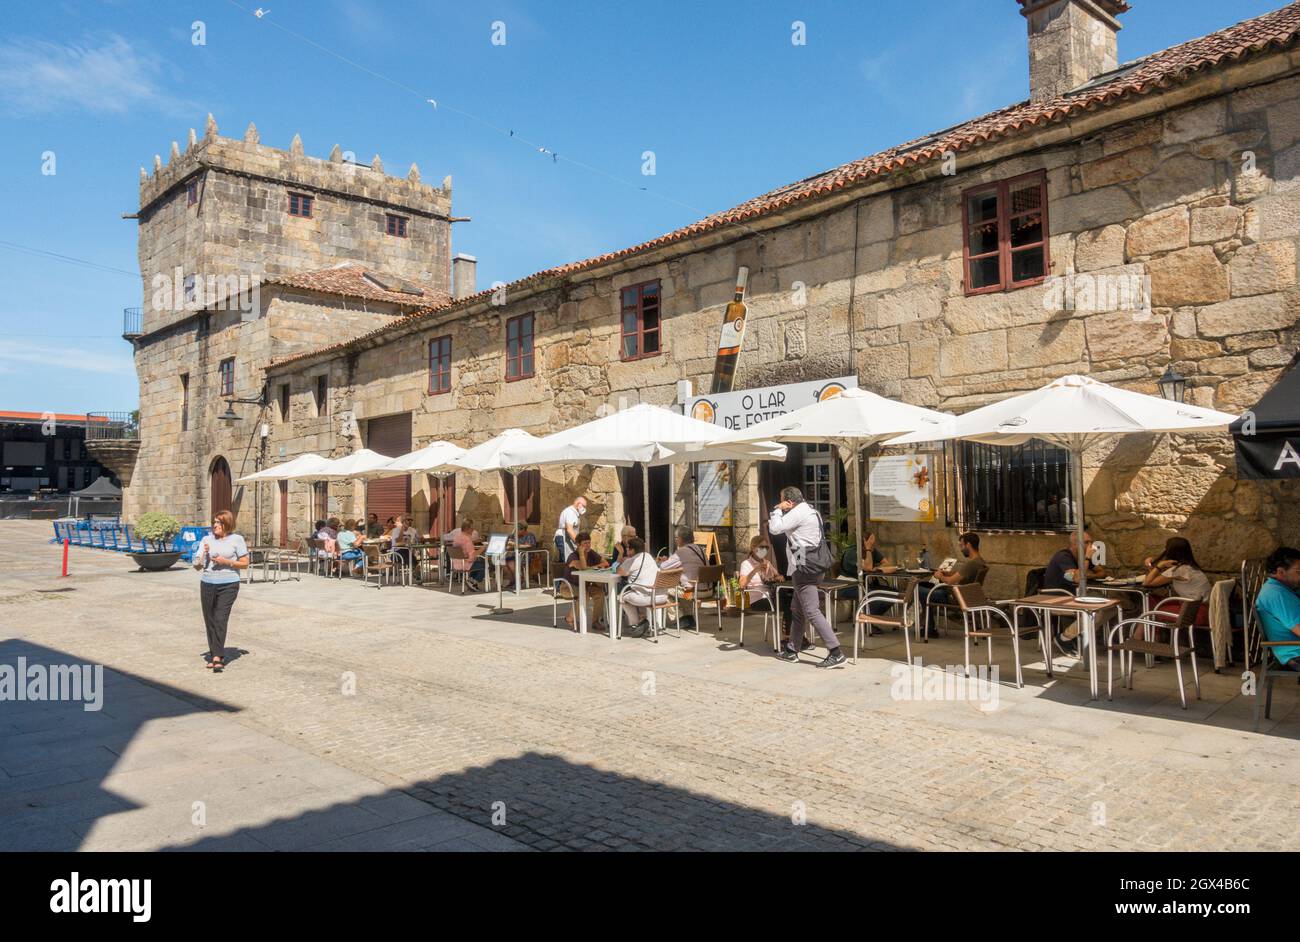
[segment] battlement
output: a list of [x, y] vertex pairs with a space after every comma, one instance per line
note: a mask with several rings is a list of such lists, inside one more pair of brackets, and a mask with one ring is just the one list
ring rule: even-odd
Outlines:
[[412, 164], [405, 178], [386, 174], [378, 153], [367, 166], [348, 159], [337, 143], [325, 159], [305, 155], [301, 138], [295, 134], [288, 151], [262, 145], [255, 125], [250, 123], [242, 139], [220, 137], [214, 117], [209, 113], [202, 138], [190, 129], [184, 150], [173, 140], [167, 161], [155, 154], [152, 173], [140, 168], [140, 214], [147, 214], [161, 199], [195, 175], [208, 170], [271, 181], [293, 188], [336, 195], [395, 208], [414, 214], [446, 220], [451, 219], [451, 177], [446, 177], [439, 188], [422, 182], [417, 164]]

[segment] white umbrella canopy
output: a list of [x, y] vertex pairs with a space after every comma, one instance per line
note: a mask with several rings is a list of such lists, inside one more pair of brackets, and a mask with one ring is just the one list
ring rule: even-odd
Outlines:
[[465, 454], [466, 449], [452, 443], [439, 440], [431, 443], [420, 449], [391, 460], [387, 467], [390, 471], [400, 473], [427, 473], [431, 474], [448, 473], [455, 469], [449, 463]]
[[334, 481], [347, 480], [360, 480], [388, 476], [398, 473], [388, 469], [393, 459], [364, 448], [344, 457], [330, 461], [322, 474], [318, 475], [318, 479]]
[[685, 462], [767, 458], [783, 460], [786, 452], [785, 446], [769, 441], [758, 441], [715, 443], [719, 433], [716, 426], [658, 406], [641, 403], [529, 443], [512, 444], [506, 450], [507, 456], [523, 465], [576, 464], [628, 467], [639, 463], [654, 466]]
[[[1075, 532], [1078, 545], [1082, 549], [1085, 517], [1082, 466], [1083, 451], [1107, 437], [1119, 435], [1225, 431], [1237, 416], [1119, 388], [1079, 375], [1068, 375], [1055, 380], [1040, 389], [1014, 396], [947, 420], [940, 429], [919, 431], [889, 440], [888, 445], [956, 439], [966, 439], [989, 444], [1016, 445], [1034, 437], [1071, 451], [1072, 481], [1076, 504]], [[1087, 565], [1079, 566], [1078, 595], [1087, 593]]]
[[521, 429], [512, 428], [504, 431], [491, 439], [469, 449], [446, 463], [449, 467], [477, 471], [509, 470], [533, 466], [535, 462], [517, 459], [526, 453], [526, 448], [542, 440]]
[[318, 478], [325, 473], [331, 464], [330, 460], [313, 453], [307, 453], [291, 460], [238, 479], [236, 483]]

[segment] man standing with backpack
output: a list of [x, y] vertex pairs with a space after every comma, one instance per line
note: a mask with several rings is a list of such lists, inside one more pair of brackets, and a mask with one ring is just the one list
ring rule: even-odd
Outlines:
[[786, 487], [781, 492], [781, 501], [772, 511], [769, 521], [769, 533], [787, 536], [788, 574], [795, 590], [791, 608], [792, 619], [790, 642], [783, 646], [779, 656], [785, 661], [798, 662], [800, 650], [808, 621], [813, 624], [828, 650], [828, 656], [817, 666], [821, 668], [841, 667], [846, 661], [834, 631], [821, 610], [819, 584], [832, 564], [833, 558], [825, 537], [825, 528], [820, 514], [804, 500], [802, 493], [797, 487]]

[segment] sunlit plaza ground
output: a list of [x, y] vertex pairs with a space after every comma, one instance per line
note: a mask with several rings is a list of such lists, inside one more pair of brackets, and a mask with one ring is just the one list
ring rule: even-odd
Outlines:
[[[513, 614], [491, 615], [496, 595], [453, 595], [440, 588], [373, 587], [315, 576], [243, 587], [230, 622], [231, 665], [220, 676], [203, 669], [205, 645], [195, 572], [137, 573], [125, 555], [73, 548], [70, 577], [62, 579], [49, 523], [5, 522], [0, 528], [0, 664], [103, 664], [103, 709], [87, 712], [80, 703], [0, 702], [0, 849], [1140, 849], [1295, 849], [1300, 842], [1286, 823], [1300, 812], [1300, 687], [1279, 683], [1270, 720], [1252, 733], [1254, 699], [1242, 694], [1241, 666], [1218, 673], [1202, 658], [1202, 697], [1181, 710], [1171, 663], [1137, 668], [1135, 687], [1107, 699], [1090, 700], [1086, 666], [1061, 657], [1050, 681], [1035, 645], [1025, 645], [1025, 688], [1016, 690], [1009, 643], [995, 646], [1000, 682], [982, 701], [932, 695], [941, 685], [922, 682], [915, 697], [900, 696], [904, 649], [898, 634], [871, 639], [858, 664], [817, 671], [818, 649], [797, 666], [776, 659], [755, 620], [738, 648], [738, 619], [701, 618], [703, 632], [651, 642], [552, 628], [552, 599], [537, 588], [506, 600]], [[942, 639], [912, 648], [929, 670], [962, 664], [961, 631], [949, 630]]]

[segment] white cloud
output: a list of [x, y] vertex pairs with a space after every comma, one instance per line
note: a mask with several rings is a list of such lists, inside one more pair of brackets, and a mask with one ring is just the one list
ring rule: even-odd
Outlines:
[[38, 39], [16, 38], [0, 43], [0, 105], [13, 114], [26, 115], [71, 111], [105, 112], [119, 114], [141, 107], [175, 107], [179, 104], [164, 91], [158, 80], [159, 63], [143, 56], [121, 36], [111, 35], [97, 44], [87, 42], [62, 44]]
[[15, 341], [0, 340], [0, 373], [31, 372], [30, 367], [41, 366], [58, 367], [61, 371], [127, 375], [134, 375], [133, 360], [125, 353], [113, 355], [76, 348], [22, 343]]

